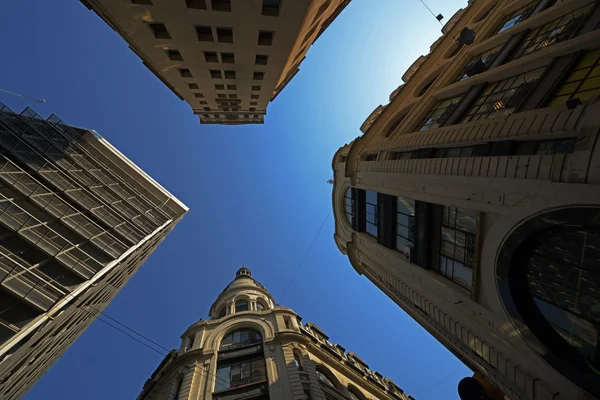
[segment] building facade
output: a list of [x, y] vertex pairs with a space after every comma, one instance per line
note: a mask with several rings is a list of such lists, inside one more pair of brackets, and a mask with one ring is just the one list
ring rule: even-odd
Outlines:
[[309, 48], [351, 0], [91, 0], [81, 0], [83, 4], [95, 12], [126, 41], [147, 67], [178, 97], [187, 102], [203, 124], [263, 124], [268, 103], [274, 99], [295, 75]]
[[20, 399], [95, 319], [189, 209], [94, 131], [69, 126], [54, 115], [45, 120], [28, 108], [18, 115], [0, 103], [0, 300], [0, 399], [9, 400]]
[[407, 395], [391, 380], [372, 370], [355, 353], [347, 352], [339, 345], [332, 344], [325, 333], [315, 325], [310, 323], [303, 325], [299, 316], [289, 308], [277, 305], [265, 287], [251, 277], [250, 270], [244, 267], [236, 272], [236, 277], [222, 292], [210, 308], [210, 319], [197, 321], [183, 333], [181, 348], [170, 352], [144, 386], [137, 400], [199, 400], [203, 399], [226, 400], [240, 399], [257, 400], [269, 399], [294, 400], [409, 400], [414, 398]]
[[420, 57], [403, 76], [404, 83], [391, 94], [389, 104], [377, 107], [361, 127], [362, 135], [336, 152], [332, 164], [334, 173], [333, 204], [335, 219], [335, 242], [357, 271], [367, 277], [476, 373], [478, 379], [501, 390], [511, 400], [580, 400], [600, 397], [600, 141], [598, 135], [600, 128], [600, 2], [585, 0], [477, 0], [458, 12], [443, 28], [443, 36], [432, 45], [428, 55]]

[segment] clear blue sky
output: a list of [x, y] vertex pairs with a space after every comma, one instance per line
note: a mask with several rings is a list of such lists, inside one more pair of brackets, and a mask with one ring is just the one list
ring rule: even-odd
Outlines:
[[[181, 332], [200, 318], [206, 318], [209, 307], [243, 262], [271, 292], [277, 301], [323, 328], [333, 341], [360, 355], [372, 368], [389, 377], [419, 400], [457, 399], [456, 383], [470, 372], [367, 279], [357, 274], [333, 242], [333, 217], [328, 220], [313, 249], [284, 299], [280, 298], [331, 206], [331, 158], [337, 149], [360, 134], [359, 127], [374, 108], [385, 103], [410, 64], [440, 36], [440, 26], [418, 0], [354, 0], [310, 50], [298, 74], [270, 106], [263, 126], [201, 126], [187, 104], [178, 99], [144, 67], [121, 38], [77, 0], [6, 0], [0, 17], [3, 57], [0, 67], [0, 88], [48, 99], [42, 106], [0, 93], [0, 100], [16, 111], [29, 104], [45, 117], [54, 112], [71, 124], [94, 129], [192, 209], [106, 309], [106, 313], [168, 348], [179, 347]], [[97, 320], [26, 396], [26, 400], [71, 399], [123, 399], [134, 399], [162, 358]], [[467, 0], [429, 0], [430, 8], [450, 18]]]

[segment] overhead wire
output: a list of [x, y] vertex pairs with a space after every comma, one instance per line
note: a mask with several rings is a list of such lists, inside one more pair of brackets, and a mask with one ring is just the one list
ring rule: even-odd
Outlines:
[[[441, 21], [429, 7], [424, 1], [425, 0], [419, 0], [427, 9], [432, 15], [442, 26], [444, 25]], [[441, 15], [440, 13], [439, 15]]]

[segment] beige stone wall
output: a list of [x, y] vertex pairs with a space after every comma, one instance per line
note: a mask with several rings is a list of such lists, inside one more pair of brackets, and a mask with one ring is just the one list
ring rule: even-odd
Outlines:
[[[511, 2], [475, 1], [460, 13], [453, 26], [432, 48], [432, 52], [415, 63], [404, 77], [409, 80], [393, 93], [389, 104], [377, 108], [361, 127], [364, 135], [339, 150], [333, 160], [335, 186], [332, 197], [336, 223], [335, 241], [341, 251], [348, 255], [353, 267], [372, 281], [410, 315], [471, 368], [482, 373], [511, 399], [587, 399], [591, 397], [551, 366], [527, 344], [507, 312], [497, 286], [496, 259], [505, 240], [523, 221], [550, 210], [583, 205], [600, 206], [600, 152], [598, 136], [600, 129], [600, 103], [593, 97], [571, 111], [566, 106], [531, 107], [527, 102], [513, 114], [467, 123], [457, 123], [419, 132], [417, 124], [436, 101], [464, 93], [479, 85], [500, 80], [539, 66], [555, 64], [561, 58], [598, 47], [600, 30], [584, 30], [575, 37], [547, 47], [537, 52], [506, 63], [459, 82], [453, 82], [468, 60], [479, 53], [514, 39], [519, 33], [536, 28], [591, 2], [575, 0], [565, 0], [545, 10], [541, 9], [513, 28], [486, 39], [486, 34], [505, 15], [530, 2], [517, 0]], [[472, 291], [467, 290], [435, 272], [411, 264], [400, 252], [384, 247], [368, 234], [353, 231], [344, 214], [344, 195], [350, 187], [479, 212], [479, 229]], [[391, 152], [406, 151], [424, 148], [462, 146], [508, 140], [538, 140], [576, 138], [573, 154], [527, 155], [406, 159], [391, 160]], [[455, 45], [454, 39], [465, 26], [475, 28], [477, 41], [450, 57]], [[536, 98], [552, 89], [543, 79], [530, 96]], [[422, 86], [439, 73], [437, 80], [423, 96], [416, 96]], [[495, 2], [497, 7], [482, 21], [476, 21]], [[399, 117], [404, 118], [391, 135], [389, 129]], [[365, 154], [377, 154], [376, 160], [366, 161]], [[591, 18], [598, 18], [597, 1]]]

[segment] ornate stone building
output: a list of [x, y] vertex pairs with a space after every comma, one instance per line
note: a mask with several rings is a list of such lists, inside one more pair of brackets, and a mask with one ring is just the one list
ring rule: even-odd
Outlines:
[[29, 108], [18, 114], [0, 104], [0, 400], [19, 400], [98, 316], [187, 212], [187, 207], [94, 131], [70, 126], [54, 115], [45, 120]]
[[189, 327], [183, 334], [181, 348], [170, 352], [144, 386], [137, 400], [194, 400], [209, 399], [230, 400], [234, 399], [329, 400], [408, 400], [413, 398], [405, 394], [393, 381], [370, 369], [366, 363], [353, 353], [347, 353], [342, 346], [332, 344], [325, 333], [313, 323], [302, 325], [300, 317], [290, 309], [277, 305], [265, 287], [252, 278], [249, 270], [244, 267], [236, 272], [236, 277], [222, 292], [210, 308], [208, 320], [200, 320]]
[[486, 386], [490, 383], [511, 399], [578, 400], [600, 397], [600, 162], [600, 29], [599, 1], [579, 0], [472, 1], [443, 27], [443, 36], [431, 46], [430, 54], [420, 57], [403, 76], [404, 83], [390, 95], [390, 103], [376, 108], [361, 127], [363, 135], [338, 150], [333, 159], [334, 189], [335, 241], [357, 272], [366, 276], [468, 366]]
[[147, 67], [179, 98], [186, 101], [203, 124], [263, 124], [267, 107], [299, 71], [299, 67], [310, 47], [351, 1], [349, 0], [80, 0], [84, 5], [93, 10], [126, 41]]

